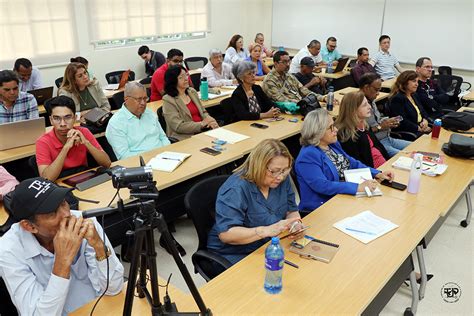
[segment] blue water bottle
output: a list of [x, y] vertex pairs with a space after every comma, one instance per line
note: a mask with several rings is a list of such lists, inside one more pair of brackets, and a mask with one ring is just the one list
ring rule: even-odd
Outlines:
[[334, 97], [334, 88], [333, 86], [329, 86], [329, 91], [327, 97], [327, 108], [326, 106], [327, 111], [333, 111]]
[[327, 65], [327, 73], [333, 73], [333, 62], [332, 58], [329, 58]]
[[284, 252], [281, 246], [279, 241], [279, 237], [272, 237], [271, 242], [265, 251], [265, 265], [266, 273], [265, 277], [264, 288], [267, 293], [274, 294], [281, 292], [282, 288], [282, 273], [284, 262]]
[[208, 100], [208, 84], [207, 79], [206, 77], [202, 77], [201, 80], [200, 88], [201, 100]]

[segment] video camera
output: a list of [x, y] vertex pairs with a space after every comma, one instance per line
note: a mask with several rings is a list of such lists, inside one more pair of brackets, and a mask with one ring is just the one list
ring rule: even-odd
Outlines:
[[122, 167], [113, 169], [112, 168], [110, 173], [112, 180], [113, 187], [118, 189], [123, 188], [128, 188], [134, 190], [139, 190], [146, 189], [150, 187], [150, 185], [154, 185], [152, 168], [148, 166], [143, 166], [139, 167], [126, 168]]

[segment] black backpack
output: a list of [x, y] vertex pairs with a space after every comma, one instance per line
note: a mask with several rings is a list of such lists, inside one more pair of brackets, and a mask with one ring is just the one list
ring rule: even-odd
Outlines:
[[442, 125], [445, 129], [457, 132], [463, 132], [468, 130], [474, 127], [474, 113], [466, 112], [452, 112], [447, 114], [442, 117]]
[[300, 100], [297, 104], [298, 107], [299, 105], [300, 110], [300, 114], [304, 117], [310, 112], [321, 107], [318, 100], [316, 95], [312, 94], [308, 94], [307, 96]]
[[465, 136], [458, 134], [452, 134], [448, 143], [443, 144], [442, 149], [444, 153], [450, 156], [463, 158], [474, 159], [474, 138]]

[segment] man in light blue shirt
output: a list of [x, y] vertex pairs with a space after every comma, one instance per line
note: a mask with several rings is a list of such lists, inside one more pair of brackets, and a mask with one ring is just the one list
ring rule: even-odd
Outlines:
[[71, 211], [65, 198], [71, 189], [60, 187], [45, 178], [32, 178], [21, 182], [13, 191], [10, 207], [11, 215], [19, 222], [12, 225], [10, 229], [0, 240], [0, 275], [4, 280], [10, 296], [20, 315], [66, 315], [101, 295], [107, 288], [106, 295], [116, 295], [122, 291], [124, 268], [116, 256], [108, 239], [102, 240], [103, 229], [95, 219], [83, 219], [78, 211]]
[[122, 159], [140, 154], [144, 152], [170, 144], [170, 143], [159, 122], [156, 114], [146, 107], [148, 99], [145, 87], [137, 82], [130, 82], [126, 84], [124, 95], [125, 101], [120, 110], [115, 113], [109, 122], [106, 131], [106, 137], [113, 149], [117, 159]]
[[320, 53], [324, 62], [327, 63], [332, 62], [334, 66], [335, 65], [336, 65], [338, 61], [342, 56], [336, 49], [337, 45], [337, 39], [334, 37], [329, 37], [326, 42], [326, 46], [322, 48]]
[[14, 70], [17, 74], [19, 79], [19, 87], [21, 92], [25, 92], [41, 88], [43, 87], [40, 71], [35, 67], [33, 67], [31, 61], [25, 58], [20, 58], [15, 61], [14, 66]]

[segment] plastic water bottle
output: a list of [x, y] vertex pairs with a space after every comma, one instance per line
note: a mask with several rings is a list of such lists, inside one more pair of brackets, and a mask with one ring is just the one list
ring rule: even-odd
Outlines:
[[327, 97], [327, 111], [331, 111], [333, 110], [334, 98], [334, 87], [330, 85], [329, 90]]
[[277, 49], [281, 52], [283, 52], [284, 51], [284, 47], [283, 46], [279, 46], [279, 49]]
[[331, 58], [328, 60], [327, 67], [327, 73], [333, 73], [333, 60]]
[[422, 171], [422, 167], [423, 155], [418, 153], [414, 155], [409, 178], [407, 191], [413, 194], [417, 194], [419, 190]]
[[439, 137], [440, 132], [442, 124], [442, 123], [441, 119], [436, 119], [434, 122], [432, 130], [432, 134], [431, 135], [432, 139], [438, 139]]
[[264, 288], [268, 293], [272, 294], [276, 294], [282, 291], [282, 273], [284, 262], [284, 252], [281, 246], [279, 241], [279, 237], [272, 237], [271, 242], [265, 251], [265, 265], [266, 273], [265, 277]]
[[204, 77], [202, 79], [201, 77], [200, 92], [201, 96], [201, 100], [208, 100], [208, 84], [207, 79], [208, 78]]

